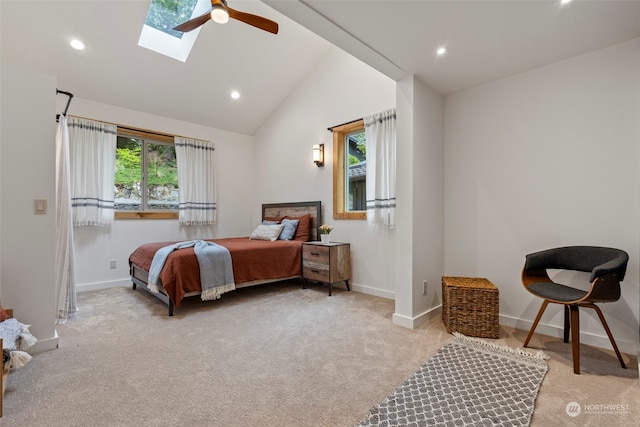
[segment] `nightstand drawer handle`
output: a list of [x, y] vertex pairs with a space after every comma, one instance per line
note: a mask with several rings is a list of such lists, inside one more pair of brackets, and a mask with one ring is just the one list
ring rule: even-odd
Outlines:
[[312, 269], [310, 270], [314, 273], [320, 273], [320, 271], [318, 270]]
[[311, 255], [315, 256], [319, 256], [321, 254], [319, 253], [315, 253], [311, 252]]

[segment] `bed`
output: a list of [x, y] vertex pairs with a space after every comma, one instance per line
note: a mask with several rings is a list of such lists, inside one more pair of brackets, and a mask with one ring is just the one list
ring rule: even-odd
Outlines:
[[[294, 239], [269, 241], [251, 239], [247, 237], [222, 238], [218, 239], [203, 239], [223, 246], [229, 250], [236, 289], [240, 288], [302, 277], [302, 242], [318, 240], [318, 228], [322, 221], [320, 200], [309, 202], [262, 204], [262, 220], [275, 222], [287, 218], [300, 220]], [[198, 262], [193, 248], [186, 248], [170, 252], [158, 277], [158, 292], [151, 293], [167, 305], [169, 316], [173, 316], [175, 306], [179, 307], [183, 298], [201, 295], [200, 272]], [[148, 285], [149, 273], [154, 255], [161, 248], [178, 243], [176, 242], [152, 242], [141, 245], [132, 252], [129, 258], [130, 272], [134, 290], [139, 286], [150, 292]]]

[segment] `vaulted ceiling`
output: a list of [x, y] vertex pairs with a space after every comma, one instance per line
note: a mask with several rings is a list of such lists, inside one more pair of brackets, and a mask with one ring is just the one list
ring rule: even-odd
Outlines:
[[[242, 11], [264, 16], [279, 23], [280, 34], [273, 35], [233, 20], [223, 26], [210, 21], [203, 27], [190, 55], [184, 63], [139, 47], [138, 41], [150, 0], [15, 1], [0, 0], [1, 60], [57, 76], [59, 88], [82, 98], [249, 135], [253, 135], [268, 118], [333, 46], [337, 46], [396, 80], [413, 74], [441, 93], [447, 94], [628, 40], [640, 37], [640, 1], [595, 1], [577, 0], [563, 5], [557, 0], [512, 1], [316, 0], [228, 0], [229, 6]], [[81, 38], [87, 47], [84, 51], [75, 51], [68, 46], [71, 38]], [[435, 51], [440, 45], [449, 48], [445, 56], [436, 56]], [[231, 89], [242, 93], [238, 101], [230, 98]]]

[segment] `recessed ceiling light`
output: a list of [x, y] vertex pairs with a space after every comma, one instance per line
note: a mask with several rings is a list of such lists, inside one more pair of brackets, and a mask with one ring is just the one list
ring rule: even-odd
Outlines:
[[239, 92], [234, 90], [235, 91], [232, 91], [230, 95], [232, 99], [238, 99], [240, 97], [240, 93]]
[[436, 50], [436, 54], [439, 56], [442, 56], [447, 53], [447, 48], [445, 46], [441, 46]]
[[561, 2], [560, 0], [561, 4], [567, 4], [571, 2], [573, 0], [561, 0]]
[[71, 48], [72, 47], [77, 50], [82, 50], [86, 47], [85, 46], [81, 41], [77, 39], [74, 39], [70, 41]]

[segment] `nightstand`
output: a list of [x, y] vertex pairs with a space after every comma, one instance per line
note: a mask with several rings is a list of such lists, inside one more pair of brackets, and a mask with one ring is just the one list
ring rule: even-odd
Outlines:
[[324, 243], [315, 241], [303, 243], [302, 252], [302, 274], [304, 281], [303, 290], [306, 286], [307, 279], [328, 284], [329, 288], [329, 297], [332, 293], [332, 284], [339, 282], [344, 281], [348, 291], [350, 291], [349, 282], [351, 275], [350, 244], [337, 242]]

